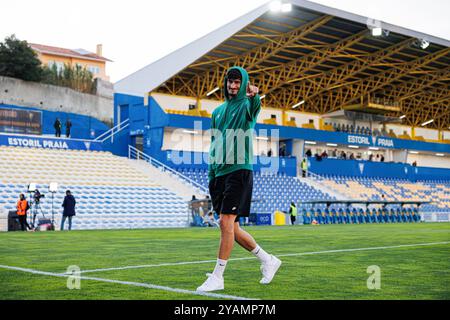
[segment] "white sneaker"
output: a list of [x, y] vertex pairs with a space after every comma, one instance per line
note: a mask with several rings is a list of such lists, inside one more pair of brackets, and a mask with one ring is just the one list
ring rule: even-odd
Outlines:
[[220, 278], [213, 274], [207, 273], [208, 278], [201, 286], [197, 288], [197, 291], [207, 292], [214, 291], [223, 290], [224, 288], [224, 281], [223, 277], [221, 278]]
[[281, 260], [272, 255], [271, 256], [271, 260], [267, 262], [262, 263], [261, 267], [260, 268], [263, 275], [263, 277], [260, 281], [260, 284], [269, 284], [272, 280], [282, 263]]

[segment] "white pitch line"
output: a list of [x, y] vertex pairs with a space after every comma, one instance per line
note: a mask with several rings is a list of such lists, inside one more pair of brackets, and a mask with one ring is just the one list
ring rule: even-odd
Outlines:
[[[93, 277], [80, 276], [80, 280], [89, 280], [110, 283], [141, 287], [172, 292], [184, 294], [188, 294], [209, 297], [226, 299], [237, 300], [258, 300], [260, 299], [242, 297], [229, 295], [204, 292], [194, 291], [163, 286], [146, 283], [132, 282]], [[31, 269], [9, 266], [4, 265], [0, 265], [0, 268], [5, 269], [24, 272], [34, 274], [46, 276], [58, 277], [63, 278], [68, 277], [73, 275], [54, 273], [48, 272]]]
[[[400, 248], [413, 247], [426, 246], [441, 245], [450, 244], [450, 242], [437, 242], [433, 243], [425, 243], [419, 244], [399, 245], [395, 246], [375, 247], [333, 250], [310, 252], [295, 253], [289, 254], [285, 254], [275, 255], [278, 257], [284, 257], [297, 256], [310, 255], [331, 253], [352, 252], [359, 251], [378, 250], [382, 250]], [[87, 273], [102, 272], [120, 270], [136, 269], [157, 267], [170, 266], [190, 265], [195, 264], [215, 263], [218, 260], [204, 260], [200, 261], [193, 261], [170, 263], [152, 264], [131, 266], [108, 268], [97, 269], [87, 270], [81, 271], [81, 273]], [[233, 261], [252, 260], [257, 258], [255, 257], [246, 257], [242, 258], [237, 258], [229, 259], [229, 261]]]

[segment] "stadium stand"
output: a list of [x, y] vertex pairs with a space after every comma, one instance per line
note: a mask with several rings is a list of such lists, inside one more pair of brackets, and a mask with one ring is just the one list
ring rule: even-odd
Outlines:
[[[256, 171], [254, 175], [253, 204], [251, 209], [252, 213], [273, 213], [276, 211], [288, 211], [291, 201], [299, 202], [299, 210], [308, 206], [303, 206], [300, 202], [320, 199], [325, 199], [336, 200], [336, 198], [331, 196], [327, 193], [317, 189], [305, 183], [300, 181], [297, 177], [293, 177], [281, 174], [273, 175], [266, 175]], [[181, 173], [187, 176], [191, 179], [206, 187], [208, 186], [208, 171], [199, 169], [180, 169]]]
[[423, 181], [413, 182], [406, 180], [396, 179], [376, 178], [347, 177], [336, 175], [329, 175], [318, 178], [322, 184], [344, 195], [349, 199], [358, 200], [381, 201], [384, 194], [386, 201], [429, 201], [433, 203], [429, 204], [424, 204], [421, 208], [422, 212], [445, 213], [450, 211], [450, 181], [443, 180], [435, 181]]
[[187, 222], [187, 207], [185, 201], [178, 195], [161, 186], [149, 177], [131, 166], [128, 159], [115, 156], [108, 152], [97, 152], [58, 150], [12, 147], [0, 146], [0, 206], [5, 210], [15, 210], [16, 203], [20, 193], [24, 193], [29, 200], [30, 196], [27, 192], [28, 184], [35, 183], [40, 192], [46, 194], [46, 198], [41, 201], [41, 209], [38, 213], [38, 217], [42, 217], [42, 212], [48, 219], [52, 214], [51, 194], [47, 192], [49, 182], [55, 182], [59, 183], [59, 190], [54, 196], [54, 204], [55, 220], [58, 228], [61, 215], [61, 205], [66, 189], [70, 189], [77, 200], [76, 217], [73, 222], [73, 229], [123, 229], [169, 227], [185, 227]]
[[[318, 176], [301, 179], [284, 175], [266, 175], [254, 171], [254, 188], [251, 212], [256, 214], [267, 213], [273, 214], [278, 211], [287, 212], [291, 201], [297, 202], [303, 224], [311, 224], [314, 219], [320, 224], [334, 224], [391, 223], [408, 223], [423, 221], [421, 214], [443, 214], [447, 215], [450, 210], [450, 181], [423, 181], [414, 183], [408, 180], [377, 178], [366, 178], [337, 176]], [[380, 205], [375, 208], [363, 208], [357, 205], [348, 207], [344, 204], [331, 204], [328, 209], [325, 204], [317, 204], [313, 205], [304, 202], [319, 200], [337, 200], [339, 199], [373, 201], [430, 201], [430, 204], [424, 204], [420, 207], [420, 211], [413, 205], [389, 205], [384, 208]], [[207, 188], [208, 182], [207, 171], [199, 169], [179, 169], [181, 173]]]

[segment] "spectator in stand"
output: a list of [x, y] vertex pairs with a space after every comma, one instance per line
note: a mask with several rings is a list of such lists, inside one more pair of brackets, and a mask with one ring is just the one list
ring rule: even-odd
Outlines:
[[66, 137], [68, 138], [70, 137], [72, 124], [69, 118], [66, 121], [65, 125], [66, 127]]
[[335, 158], [337, 157], [337, 149], [336, 149], [332, 151], [332, 157]]
[[381, 155], [380, 162], [384, 162], [385, 160], [384, 155]]
[[355, 160], [354, 152], [353, 154], [352, 152], [349, 158], [349, 160]]
[[56, 137], [60, 137], [61, 135], [61, 128], [62, 126], [60, 121], [59, 118], [56, 118], [55, 123], [54, 121], [55, 135]]
[[312, 154], [311, 149], [308, 149], [305, 154], [307, 157], [312, 157]]
[[347, 158], [347, 156], [345, 152], [343, 150], [341, 153], [341, 159], [342, 159], [346, 160]]
[[267, 156], [270, 157], [272, 157], [272, 150], [270, 149], [269, 148]]
[[375, 162], [380, 162], [380, 156], [378, 153], [375, 160]]
[[286, 155], [286, 146], [285, 144], [281, 144], [279, 151], [279, 156], [281, 157], [285, 157]]
[[417, 167], [417, 163], [415, 160], [412, 164], [412, 166]]
[[315, 160], [318, 161], [322, 161], [322, 159], [321, 155], [320, 155], [316, 152], [314, 156], [315, 156]]
[[328, 155], [325, 149], [321, 155], [321, 157], [326, 159], [327, 157], [328, 159]]
[[373, 161], [373, 154], [370, 154], [368, 160], [369, 161]]

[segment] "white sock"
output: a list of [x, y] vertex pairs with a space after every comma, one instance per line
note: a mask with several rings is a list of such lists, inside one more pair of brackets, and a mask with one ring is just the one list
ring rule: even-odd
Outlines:
[[225, 270], [227, 264], [227, 260], [225, 260], [217, 259], [217, 262], [215, 268], [213, 272], [214, 275], [220, 278], [223, 278], [223, 274]]
[[261, 262], [266, 262], [271, 260], [271, 255], [266, 252], [258, 245], [257, 245], [255, 249], [251, 251]]

